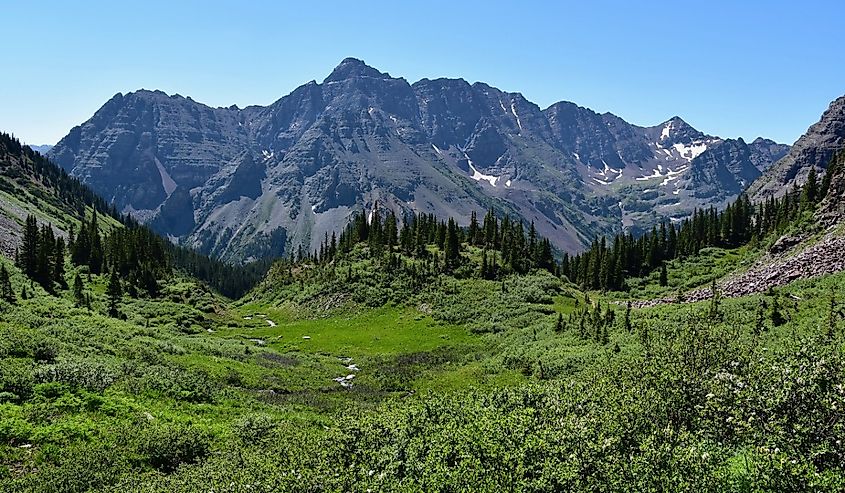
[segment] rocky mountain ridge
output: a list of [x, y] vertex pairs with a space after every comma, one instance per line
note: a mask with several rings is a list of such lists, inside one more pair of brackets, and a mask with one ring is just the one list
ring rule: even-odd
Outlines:
[[749, 189], [752, 199], [759, 200], [769, 196], [780, 196], [787, 189], [805, 184], [810, 168], [814, 167], [820, 175], [826, 170], [834, 154], [845, 147], [845, 95], [833, 101], [817, 123], [812, 125], [805, 134], [800, 137], [791, 148], [786, 156], [781, 159], [763, 176], [752, 184]]
[[564, 101], [543, 110], [517, 93], [505, 92], [480, 82], [471, 84], [461, 79], [424, 79], [412, 84], [348, 57], [321, 83], [310, 81], [269, 106], [211, 108], [186, 97], [145, 90], [115, 95], [90, 120], [75, 128], [50, 151], [49, 157], [114, 203], [179, 242], [224, 258], [242, 260], [292, 251], [300, 244], [314, 249], [327, 233], [341, 229], [355, 211], [370, 210], [376, 205], [401, 213], [431, 212], [467, 223], [471, 213], [493, 208], [536, 224], [538, 232], [565, 250], [578, 251], [595, 236], [625, 228], [644, 229], [661, 220], [684, 217], [696, 208], [725, 205], [789, 149], [761, 138], [751, 143], [705, 135], [677, 117], [650, 128], [633, 125], [610, 113], [600, 114]]

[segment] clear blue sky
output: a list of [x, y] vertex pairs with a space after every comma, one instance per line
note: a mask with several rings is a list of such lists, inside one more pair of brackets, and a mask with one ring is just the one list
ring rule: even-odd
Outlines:
[[841, 24], [845, 16], [845, 1], [732, 1], [688, 2], [589, 1], [561, 2], [424, 1], [222, 2], [212, 1], [76, 2], [31, 0], [4, 3], [1, 39], [5, 54], [0, 84], [0, 128], [31, 144], [53, 143], [90, 116], [114, 93], [146, 88], [181, 94], [213, 106], [268, 104], [313, 78], [320, 81], [346, 56], [356, 57], [379, 69], [412, 81], [445, 76], [485, 82], [505, 90], [520, 92], [544, 108], [557, 100], [569, 100], [601, 112], [610, 111], [635, 124], [654, 125], [676, 114], [707, 134], [752, 139], [760, 134], [790, 144], [820, 116], [831, 100], [845, 93], [845, 39]]

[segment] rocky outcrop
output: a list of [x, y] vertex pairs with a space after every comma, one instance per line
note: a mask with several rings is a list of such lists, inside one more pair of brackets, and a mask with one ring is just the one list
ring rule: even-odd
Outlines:
[[[717, 284], [720, 295], [726, 297], [738, 297], [766, 291], [772, 288], [783, 286], [797, 280], [810, 278], [845, 271], [845, 237], [832, 226], [829, 232], [816, 242], [808, 245], [803, 242], [806, 238], [784, 237], [776, 243], [776, 248], [756, 261], [748, 270], [728, 277]], [[703, 301], [712, 298], [712, 292], [708, 287], [681, 294], [681, 299], [673, 297], [632, 302], [632, 306], [640, 308], [670, 303]]]
[[826, 169], [834, 153], [845, 146], [845, 95], [833, 101], [817, 123], [811, 126], [806, 133], [795, 142], [788, 154], [776, 163], [748, 189], [753, 199], [757, 200], [770, 196], [778, 196], [795, 185], [803, 185], [812, 166], [820, 172]]

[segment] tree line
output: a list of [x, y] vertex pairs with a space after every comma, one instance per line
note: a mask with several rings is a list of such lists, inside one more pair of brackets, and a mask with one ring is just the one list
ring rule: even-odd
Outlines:
[[292, 261], [325, 264], [332, 262], [339, 255], [348, 254], [357, 244], [367, 244], [371, 257], [397, 256], [392, 261], [398, 264], [400, 255], [408, 258], [430, 262], [441, 272], [454, 273], [469, 263], [464, 254], [469, 246], [481, 249], [481, 263], [476, 275], [488, 279], [496, 279], [511, 273], [523, 274], [535, 268], [544, 269], [554, 273], [557, 269], [550, 241], [538, 235], [533, 221], [526, 232], [523, 223], [506, 216], [499, 218], [491, 208], [480, 224], [477, 215], [473, 210], [468, 227], [459, 226], [455, 218], [439, 219], [433, 214], [423, 213], [404, 215], [400, 221], [392, 210], [383, 214], [377, 205], [367, 217], [362, 213], [356, 213], [339, 237], [334, 233], [330, 236], [326, 234], [318, 249], [311, 253], [304, 252], [301, 247]]
[[84, 213], [86, 207], [93, 207], [116, 218], [120, 217], [118, 211], [77, 178], [71, 176], [63, 169], [50, 161], [39, 153], [33, 150], [8, 133], [0, 132], [0, 154], [7, 154], [16, 158], [20, 167], [17, 171], [3, 170], [12, 177], [19, 171], [28, 179], [33, 179], [52, 190], [64, 205], [80, 214]]
[[811, 168], [806, 183], [801, 187], [795, 186], [781, 197], [770, 197], [754, 206], [744, 193], [719, 213], [712, 207], [705, 210], [696, 210], [691, 217], [677, 223], [664, 221], [649, 232], [638, 237], [631, 234], [618, 234], [610, 241], [605, 237], [597, 238], [585, 252], [577, 255], [564, 254], [560, 267], [560, 274], [586, 289], [624, 291], [627, 279], [644, 276], [660, 268], [659, 283], [667, 285], [666, 261], [697, 255], [703, 248], [712, 247], [732, 248], [758, 241], [773, 233], [781, 234], [805, 212], [810, 211], [827, 195], [833, 176], [840, 172], [841, 159], [835, 158], [829, 166], [820, 184], [815, 168]]

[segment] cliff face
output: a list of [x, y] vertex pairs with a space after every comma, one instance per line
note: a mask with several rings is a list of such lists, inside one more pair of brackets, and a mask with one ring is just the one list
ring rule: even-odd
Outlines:
[[786, 156], [778, 161], [750, 187], [749, 191], [754, 199], [758, 200], [773, 195], [777, 196], [794, 185], [802, 185], [805, 181], [811, 167], [815, 167], [820, 172], [826, 169], [834, 153], [845, 146], [845, 95], [833, 101], [817, 123], [811, 126], [805, 134], [796, 141]]

